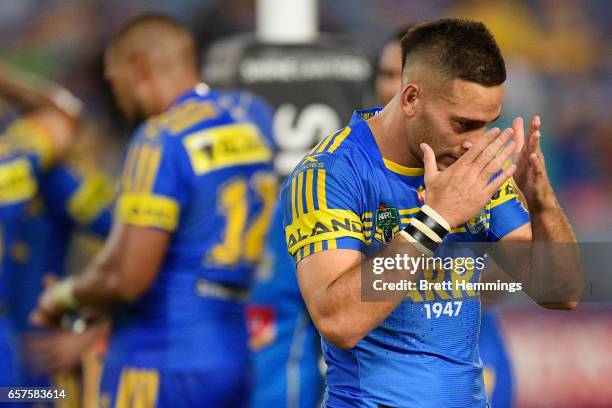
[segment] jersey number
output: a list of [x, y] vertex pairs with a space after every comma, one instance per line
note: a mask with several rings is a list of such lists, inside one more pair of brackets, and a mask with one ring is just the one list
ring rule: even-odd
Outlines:
[[216, 265], [229, 266], [234, 265], [241, 261], [249, 263], [257, 262], [260, 258], [263, 250], [264, 238], [269, 226], [272, 214], [273, 206], [276, 200], [277, 186], [275, 177], [266, 171], [255, 174], [251, 182], [251, 186], [263, 204], [262, 210], [247, 228], [248, 212], [248, 183], [246, 178], [237, 178], [222, 186], [218, 193], [218, 207], [225, 219], [225, 229], [222, 235], [223, 241], [212, 248], [207, 257], [208, 261]]

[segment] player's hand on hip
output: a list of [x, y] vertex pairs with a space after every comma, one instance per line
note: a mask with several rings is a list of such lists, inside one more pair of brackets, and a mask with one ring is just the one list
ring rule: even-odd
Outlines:
[[[537, 210], [550, 203], [554, 203], [554, 193], [549, 181], [546, 170], [545, 161], [540, 142], [541, 138], [540, 126], [542, 122], [538, 116], [534, 116], [530, 122], [528, 127], [526, 140], [524, 149], [515, 157], [515, 162], [517, 166], [517, 170], [514, 176], [515, 182], [524, 195], [530, 210]], [[513, 123], [514, 132], [523, 132], [523, 123], [522, 118], [517, 118]]]
[[507, 179], [517, 170], [514, 164], [503, 170], [504, 164], [516, 150], [517, 142], [511, 139], [514, 133], [513, 129], [507, 129], [502, 132], [497, 127], [488, 131], [471, 146], [458, 160], [443, 171], [439, 171], [433, 149], [425, 143], [420, 144], [424, 155], [425, 183], [427, 192], [425, 200], [427, 205], [436, 211], [453, 227], [463, 224], [480, 212], [489, 200]]

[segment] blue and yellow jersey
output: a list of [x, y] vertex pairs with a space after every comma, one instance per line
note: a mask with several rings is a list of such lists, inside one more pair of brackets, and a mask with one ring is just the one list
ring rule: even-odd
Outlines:
[[0, 257], [1, 261], [0, 272], [0, 348], [5, 358], [0, 359], [0, 385], [17, 385], [17, 366], [16, 351], [17, 343], [14, 335], [12, 322], [7, 319], [7, 297], [10, 292], [9, 285], [12, 276], [8, 261], [7, 252], [14, 238], [14, 225], [28, 203], [36, 194], [38, 190], [39, 180], [44, 170], [48, 169], [52, 161], [51, 139], [46, 129], [31, 120], [23, 119], [15, 122], [0, 135]]
[[[479, 293], [470, 290], [428, 291], [414, 290], [408, 292], [405, 300], [383, 322], [352, 349], [340, 349], [322, 338], [323, 355], [328, 365], [327, 373], [326, 406], [335, 407], [441, 407], [482, 407], [487, 404], [482, 377], [482, 365], [478, 352], [478, 335], [480, 319]], [[405, 228], [423, 203], [426, 192], [423, 169], [403, 167], [382, 157], [365, 119], [375, 114], [380, 108], [355, 113], [348, 126], [326, 138], [306, 156], [283, 185], [281, 193], [286, 240], [289, 252], [297, 262], [312, 253], [339, 248], [359, 251], [369, 257], [379, 252], [401, 228]], [[508, 181], [475, 218], [455, 230], [445, 238], [446, 242], [479, 242], [496, 241], [527, 222], [529, 217]], [[475, 269], [462, 272], [427, 271], [425, 275], [429, 280], [478, 281], [480, 270]], [[382, 221], [376, 214], [384, 212], [393, 222]]]
[[46, 130], [34, 121], [26, 119], [22, 119], [14, 122], [0, 137], [0, 221], [5, 222], [11, 221], [17, 217], [26, 204], [37, 192], [39, 178], [44, 170], [48, 169], [52, 161], [51, 139]]
[[492, 407], [510, 408], [514, 405], [513, 401], [514, 397], [514, 375], [510, 357], [504, 343], [503, 334], [500, 325], [496, 310], [492, 309], [482, 312], [479, 342], [479, 350], [483, 365], [483, 378], [489, 401]]
[[80, 166], [76, 166], [68, 163], [55, 166], [41, 176], [39, 192], [28, 203], [20, 215], [10, 226], [12, 239], [6, 249], [7, 267], [11, 272], [10, 311], [20, 331], [30, 329], [27, 319], [29, 314], [33, 309], [42, 290], [42, 276], [49, 272], [60, 276], [64, 274], [67, 252], [74, 232], [81, 231], [103, 238], [109, 233], [111, 222], [111, 210], [114, 194], [111, 181], [101, 172], [85, 170]]
[[164, 113], [145, 122], [137, 131], [128, 147], [115, 214], [117, 222], [165, 231], [173, 234], [161, 268], [150, 289], [137, 301], [117, 311], [109, 359], [117, 362], [180, 370], [231, 365], [233, 356], [230, 350], [243, 362], [248, 360], [244, 303], [215, 296], [218, 291], [233, 292], [244, 290], [250, 286], [254, 269], [262, 254], [277, 193], [277, 186], [271, 165], [272, 151], [257, 126], [247, 121], [241, 121], [219, 103], [220, 93], [199, 86], [182, 96]]
[[47, 130], [34, 121], [26, 118], [16, 121], [0, 135], [0, 225], [2, 237], [2, 248], [0, 248], [2, 257], [2, 267], [0, 271], [0, 305], [6, 301], [8, 283], [10, 279], [6, 253], [12, 242], [14, 230], [13, 225], [22, 213], [29, 202], [38, 193], [39, 183], [44, 171], [48, 169], [53, 160], [51, 142], [51, 138]]

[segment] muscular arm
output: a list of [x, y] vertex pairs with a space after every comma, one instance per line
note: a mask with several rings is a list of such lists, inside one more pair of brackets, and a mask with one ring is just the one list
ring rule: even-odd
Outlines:
[[[540, 117], [534, 117], [529, 124], [528, 136], [525, 148], [519, 157], [515, 188], [521, 200], [530, 212], [531, 222], [507, 235], [502, 241], [525, 241], [534, 243], [529, 246], [529, 253], [523, 257], [528, 260], [528, 267], [524, 268], [519, 279], [526, 283], [526, 292], [542, 306], [547, 308], [567, 310], [575, 308], [583, 290], [583, 277], [575, 234], [557, 199], [547, 176], [544, 157], [540, 145]], [[519, 117], [513, 125], [516, 133], [523, 132], [523, 121]], [[514, 254], [506, 254], [506, 265], [509, 261]], [[544, 248], [545, 243], [551, 243]]]
[[87, 306], [108, 307], [117, 303], [133, 301], [143, 294], [151, 285], [158, 273], [170, 239], [171, 234], [167, 232], [150, 228], [144, 228], [117, 222], [113, 227], [110, 235], [103, 248], [81, 275], [76, 278], [74, 285], [74, 294], [79, 304]]
[[[332, 343], [342, 348], [352, 348], [366, 335], [381, 323], [405, 298], [402, 294], [392, 298], [389, 294], [389, 301], [362, 302], [362, 274], [372, 273], [372, 259], [362, 262], [363, 256], [356, 250], [337, 249], [316, 253], [305, 258], [296, 266], [299, 286], [310, 314], [320, 333]], [[394, 244], [404, 244], [389, 247], [376, 256], [385, 257], [393, 257], [400, 253], [416, 257], [421, 256], [421, 252], [407, 243], [402, 237], [398, 236], [393, 240]], [[385, 270], [385, 276], [393, 275], [415, 281], [421, 276], [418, 272], [412, 275], [405, 271]]]
[[110, 235], [101, 251], [79, 276], [58, 282], [47, 282], [47, 287], [39, 300], [37, 308], [31, 316], [32, 323], [41, 326], [53, 326], [58, 324], [63, 313], [78, 306], [95, 310], [97, 314], [120, 303], [134, 301], [149, 288], [156, 277], [167, 249], [171, 234], [160, 230], [135, 226], [115, 221]]

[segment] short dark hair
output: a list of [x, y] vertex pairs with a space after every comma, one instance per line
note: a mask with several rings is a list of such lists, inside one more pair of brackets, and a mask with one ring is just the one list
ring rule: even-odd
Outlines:
[[416, 25], [411, 23], [400, 27], [395, 30], [389, 38], [387, 42], [387, 43], [392, 42], [400, 42], [400, 44], [402, 40], [414, 26], [414, 25]]
[[438, 20], [417, 24], [411, 27], [406, 35], [401, 39], [402, 57], [402, 70], [413, 59], [422, 59], [449, 79], [460, 79], [486, 86], [494, 86], [502, 84], [506, 78], [505, 64], [499, 48], [492, 34], [483, 23], [464, 19], [445, 18]]

